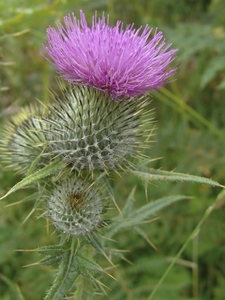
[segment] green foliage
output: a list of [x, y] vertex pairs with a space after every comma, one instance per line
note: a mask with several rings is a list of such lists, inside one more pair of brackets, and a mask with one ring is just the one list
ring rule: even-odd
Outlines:
[[208, 184], [214, 186], [219, 186], [221, 185], [212, 180], [192, 175], [178, 173], [176, 172], [170, 172], [159, 170], [151, 169], [147, 169], [138, 171], [140, 170], [131, 171], [131, 173], [135, 175], [139, 178], [149, 183], [156, 180], [157, 181], [178, 181], [197, 182], [203, 184]]
[[36, 172], [29, 175], [16, 184], [2, 197], [0, 199], [1, 200], [3, 199], [12, 193], [13, 193], [20, 189], [30, 185], [44, 179], [46, 177], [52, 174], [55, 174], [62, 170], [62, 165], [61, 163], [57, 161], [54, 161], [52, 162]]
[[[225, 69], [225, 63], [223, 57], [223, 49], [225, 45], [224, 36], [225, 38], [225, 32], [218, 30], [218, 28], [214, 27], [212, 23], [208, 24], [201, 24], [196, 23], [192, 24], [179, 24], [174, 28], [168, 30], [168, 35], [173, 36], [173, 45], [179, 48], [179, 52], [177, 61], [180, 63], [185, 62], [187, 69], [187, 64], [189, 64], [188, 70], [189, 72], [195, 68], [195, 77], [190, 81], [186, 82], [191, 87], [203, 89], [211, 82], [213, 83], [213, 88], [217, 89], [223, 77], [220, 76], [222, 71]], [[194, 58], [199, 60], [197, 65], [192, 62]]]
[[140, 225], [144, 222], [148, 220], [150, 216], [154, 215], [157, 212], [163, 208], [173, 203], [174, 202], [179, 202], [177, 201], [182, 200], [186, 197], [182, 196], [171, 196], [171, 197], [160, 199], [157, 200], [152, 203], [149, 203], [134, 211], [132, 211], [132, 205], [131, 198], [127, 201], [124, 208], [121, 212], [121, 215], [113, 220], [112, 224], [109, 227], [109, 233], [106, 235], [110, 238], [111, 238], [119, 231], [124, 229], [128, 229]]
[[[77, 261], [77, 259], [75, 255], [76, 248], [76, 244], [74, 240], [73, 241], [68, 248], [63, 250], [60, 254], [60, 263], [59, 270], [56, 276], [52, 286], [48, 292], [44, 299], [46, 300], [51, 299], [59, 300], [63, 298], [74, 282], [76, 278], [79, 274], [79, 265]], [[59, 252], [55, 256], [55, 250], [54, 248], [53, 254], [53, 256], [51, 251], [50, 253], [51, 259], [56, 259], [56, 257], [58, 261]], [[61, 249], [63, 245], [60, 245], [59, 249]], [[48, 259], [48, 263], [49, 265], [49, 261]]]
[[[48, 88], [55, 88], [54, 70], [40, 55], [45, 38], [45, 29], [70, 11], [76, 12], [82, 8], [90, 17], [95, 10], [109, 12], [111, 25], [119, 18], [126, 23], [133, 23], [138, 26], [148, 23], [164, 31], [168, 40], [179, 49], [177, 61], [179, 69], [176, 81], [172, 82], [169, 88], [155, 95], [151, 106], [156, 106], [158, 125], [156, 141], [146, 153], [154, 158], [162, 157], [162, 159], [151, 162], [151, 168], [168, 170], [165, 175], [168, 182], [154, 181], [147, 186], [136, 177], [128, 175], [113, 179], [114, 199], [123, 214], [118, 217], [122, 224], [131, 220], [121, 217], [133, 215], [133, 211], [148, 215], [150, 211], [144, 210], [155, 204], [153, 200], [160, 198], [164, 195], [166, 199], [176, 199], [171, 195], [184, 194], [194, 198], [168, 207], [157, 213], [156, 218], [149, 223], [136, 224], [128, 230], [116, 231], [115, 241], [105, 241], [101, 244], [98, 236], [90, 242], [98, 254], [95, 258], [97, 262], [85, 259], [82, 252], [77, 255], [76, 262], [90, 277], [94, 274], [104, 284], [110, 288], [106, 290], [107, 295], [96, 294], [96, 299], [147, 299], [152, 291], [165, 273], [169, 264], [177, 254], [201, 219], [204, 212], [211, 206], [219, 191], [218, 187], [213, 188], [202, 183], [169, 182], [170, 170], [208, 178], [205, 183], [209, 183], [210, 178], [224, 185], [224, 136], [225, 130], [223, 101], [225, 84], [224, 73], [224, 0], [180, 1], [145, 0], [139, 1], [100, 1], [62, 0], [50, 1], [40, 4], [40, 0], [0, 1], [0, 76], [1, 114], [3, 124], [18, 107], [40, 99], [47, 105], [49, 101]], [[24, 189], [12, 194], [18, 188], [24, 187], [35, 178], [32, 174], [28, 182], [11, 172], [4, 172], [1, 165], [0, 174], [0, 195], [9, 194], [8, 198], [0, 202], [0, 292], [2, 300], [17, 299], [42, 299], [53, 279], [51, 266], [40, 265], [23, 268], [25, 266], [42, 260], [45, 264], [58, 263], [61, 249], [41, 246], [58, 243], [56, 235], [45, 231], [46, 224], [43, 219], [36, 219], [44, 212], [40, 204], [31, 219], [26, 219], [33, 211], [33, 200], [23, 201], [20, 205], [4, 207], [8, 204], [19, 201], [30, 194], [30, 190]], [[187, 299], [222, 300], [225, 293], [224, 286], [225, 265], [224, 260], [224, 209], [225, 197], [222, 193], [213, 211], [205, 220], [196, 236], [191, 240], [159, 288], [153, 299]], [[43, 178], [56, 169], [45, 170], [36, 175]], [[15, 251], [21, 249], [31, 249], [39, 247], [39, 255], [33, 251]], [[66, 248], [65, 261], [70, 261], [70, 248]], [[99, 266], [105, 266], [103, 270], [118, 280], [104, 275]], [[81, 296], [79, 276], [76, 295]], [[108, 218], [115, 217], [115, 210], [110, 210]], [[109, 260], [118, 267], [109, 268]], [[129, 192], [136, 186], [135, 194]], [[14, 185], [14, 189], [7, 193], [8, 189]], [[68, 270], [65, 263], [64, 276]], [[53, 249], [56, 257], [50, 256]], [[73, 277], [67, 286], [72, 284]], [[28, 220], [22, 225], [23, 220]]]

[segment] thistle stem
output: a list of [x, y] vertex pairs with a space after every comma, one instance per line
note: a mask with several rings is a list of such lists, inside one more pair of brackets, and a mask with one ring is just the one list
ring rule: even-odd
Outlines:
[[69, 243], [70, 243], [70, 247], [65, 250], [63, 256], [62, 254], [61, 260], [59, 265], [59, 269], [52, 286], [48, 292], [44, 300], [62, 300], [63, 298], [68, 292], [75, 280], [79, 274], [79, 270], [76, 263], [75, 255], [77, 248], [77, 244], [78, 246], [77, 240], [74, 238], [70, 238]]

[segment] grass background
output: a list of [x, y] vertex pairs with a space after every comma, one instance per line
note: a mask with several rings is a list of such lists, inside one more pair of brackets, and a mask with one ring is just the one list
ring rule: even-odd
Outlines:
[[[4, 1], [0, 1], [0, 127], [4, 124], [11, 115], [21, 107], [38, 99], [48, 104], [49, 100], [48, 89], [55, 87], [55, 70], [40, 54], [43, 44], [46, 40], [46, 27], [55, 25], [56, 20], [62, 20], [62, 16], [73, 11], [78, 16], [79, 9], [83, 9], [89, 21], [95, 10], [111, 15], [109, 24], [113, 25], [118, 19], [123, 20], [124, 24], [135, 23], [136, 28], [147, 23], [163, 31], [168, 42], [172, 43], [174, 48], [179, 48], [176, 61], [179, 66], [175, 81], [152, 95], [153, 100], [151, 106], [156, 108], [157, 129], [154, 143], [148, 153], [153, 159], [162, 157], [152, 162], [151, 167], [177, 171], [211, 178], [224, 185], [225, 163], [224, 149], [225, 143], [225, 110], [224, 105], [225, 75], [225, 21], [224, 17], [225, 7], [223, 0], [150, 0], [117, 0], [111, 1], [67, 0], [50, 1], [24, 0]], [[119, 267], [111, 272], [117, 281], [107, 278], [101, 280], [110, 288], [107, 296], [99, 296], [99, 299], [138, 299], [145, 300], [164, 273], [172, 257], [174, 257], [220, 191], [219, 189], [197, 184], [171, 183], [164, 182], [148, 186], [148, 195], [149, 201], [168, 195], [181, 194], [192, 196], [190, 200], [173, 205], [160, 213], [156, 221], [142, 225], [150, 240], [158, 250], [153, 249], [146, 241], [132, 231], [118, 234], [116, 247], [130, 251], [124, 255], [132, 264], [119, 259], [114, 261]], [[0, 295], [2, 300], [17, 299], [26, 299], [37, 300], [42, 299], [53, 279], [54, 274], [53, 269], [39, 265], [24, 267], [41, 259], [34, 251], [15, 251], [19, 249], [31, 249], [57, 242], [57, 237], [52, 228], [46, 225], [46, 220], [37, 217], [42, 213], [38, 209], [23, 225], [23, 221], [33, 209], [33, 201], [10, 206], [8, 205], [21, 200], [32, 190], [21, 190], [0, 203]], [[203, 225], [199, 233], [186, 248], [182, 256], [161, 286], [154, 299], [174, 299], [185, 300], [189, 299], [220, 300], [225, 299], [225, 222], [225, 214], [224, 209], [225, 199], [222, 198], [216, 208]], [[114, 182], [115, 198], [119, 205], [123, 206], [124, 201], [135, 185], [136, 207], [146, 203], [144, 185], [135, 178], [127, 177]], [[21, 178], [12, 171], [6, 171], [0, 161], [0, 194], [2, 195]]]

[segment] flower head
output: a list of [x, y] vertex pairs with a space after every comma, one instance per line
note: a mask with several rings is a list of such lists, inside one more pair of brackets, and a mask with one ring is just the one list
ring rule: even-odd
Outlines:
[[14, 116], [5, 128], [0, 143], [0, 156], [3, 156], [4, 161], [25, 174], [30, 168], [32, 164], [36, 171], [53, 160], [58, 159], [66, 164], [65, 166], [76, 172], [88, 171], [92, 173], [96, 171], [104, 171], [107, 173], [112, 170], [123, 169], [132, 166], [132, 161], [140, 158], [144, 147], [143, 143], [150, 134], [146, 131], [146, 126], [150, 126], [152, 122], [152, 115], [149, 111], [148, 107], [149, 101], [144, 95], [133, 102], [133, 98], [120, 102], [112, 101], [108, 93], [103, 93], [91, 87], [81, 86], [65, 85], [61, 82], [59, 86], [61, 90], [61, 95], [53, 94], [54, 98], [54, 105], [48, 106], [48, 111], [44, 111], [36, 106], [23, 109], [18, 115]]
[[[44, 166], [49, 161], [47, 157], [41, 156], [46, 143], [46, 132], [48, 132], [47, 128], [48, 124], [43, 120], [44, 113], [43, 109], [36, 106], [30, 106], [22, 109], [19, 113], [12, 117], [12, 118], [6, 125], [1, 135], [0, 146], [0, 156], [3, 158], [4, 162], [8, 163], [10, 168], [16, 169], [21, 172], [26, 172], [31, 166], [35, 159], [36, 161], [36, 168], [40, 168]], [[40, 159], [37, 161], [38, 156]]]
[[104, 13], [101, 19], [95, 15], [92, 19], [92, 26], [88, 26], [84, 13], [80, 10], [80, 21], [73, 14], [64, 17], [64, 26], [58, 22], [57, 29], [51, 28], [47, 29], [48, 42], [45, 46], [45, 50], [50, 57], [50, 60], [62, 75], [64, 79], [72, 83], [80, 85], [88, 85], [105, 92], [107, 91], [114, 98], [118, 99], [130, 97], [135, 97], [156, 89], [166, 84], [169, 78], [175, 73], [176, 69], [168, 69], [168, 67], [175, 57], [176, 48], [169, 50], [170, 44], [166, 45], [162, 32], [155, 32], [153, 38], [149, 38], [152, 30], [147, 24], [145, 28], [134, 29], [132, 24], [123, 29], [123, 23], [119, 20], [114, 27], [109, 26], [109, 18], [105, 18]]
[[95, 229], [102, 221], [101, 215], [102, 215], [104, 208], [102, 202], [105, 198], [105, 192], [103, 186], [96, 181], [92, 182], [86, 179], [76, 176], [72, 177], [69, 177], [57, 183], [57, 184], [48, 196], [46, 203], [47, 205], [47, 215], [51, 220], [56, 229], [75, 236], [86, 235]]
[[[149, 134], [145, 129], [146, 125], [151, 125], [152, 120], [152, 116], [146, 108], [148, 104], [147, 97], [141, 97], [135, 101], [131, 98], [126, 101], [120, 102], [112, 101], [108, 93], [103, 93], [91, 87], [71, 86], [62, 91], [63, 97], [56, 96], [57, 105], [50, 107], [50, 116], [44, 120], [48, 125], [48, 133], [46, 133], [46, 150], [54, 158], [60, 158], [73, 171], [79, 172], [83, 170], [87, 170], [92, 173], [96, 170], [107, 171], [114, 170], [118, 168], [124, 169], [124, 165], [129, 165], [128, 161], [132, 158], [139, 158], [142, 154], [143, 146], [143, 142]], [[144, 118], [145, 122], [142, 126], [141, 118]]]

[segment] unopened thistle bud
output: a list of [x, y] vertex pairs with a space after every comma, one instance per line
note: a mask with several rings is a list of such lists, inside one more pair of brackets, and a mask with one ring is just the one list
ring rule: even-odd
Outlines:
[[32, 107], [24, 108], [9, 121], [5, 126], [1, 141], [1, 155], [6, 163], [10, 166], [22, 172], [26, 172], [34, 161], [36, 159], [40, 156], [40, 160], [37, 162], [37, 166], [42, 167], [46, 164], [47, 160], [41, 154], [44, 152], [46, 136], [45, 138], [46, 130], [46, 122], [41, 119], [44, 113], [42, 110], [34, 106]]
[[[44, 113], [37, 109], [31, 108], [25, 109], [17, 116], [15, 116], [5, 131], [4, 138], [2, 144], [2, 150], [5, 160], [11, 163], [12, 166], [23, 171], [27, 171], [33, 162], [36, 162], [35, 168], [38, 169], [51, 161], [55, 159], [64, 162], [66, 167], [69, 167], [72, 171], [81, 172], [85, 170], [92, 173], [96, 170], [106, 172], [120, 168], [123, 169], [129, 167], [130, 158], [137, 158], [142, 154], [144, 140], [149, 132], [145, 132], [144, 127], [151, 122], [151, 113], [149, 116], [148, 103], [149, 101], [143, 96], [135, 100], [132, 98], [120, 102], [114, 101], [108, 93], [103, 93], [91, 87], [81, 86], [70, 86], [66, 89], [61, 82], [62, 97], [55, 96], [56, 101], [55, 105], [50, 106], [48, 112]], [[141, 118], [145, 119], [143, 124]]]
[[102, 221], [101, 215], [103, 211], [103, 201], [105, 204], [105, 191], [103, 185], [100, 185], [98, 181], [92, 181], [85, 178], [75, 176], [73, 177], [69, 177], [57, 183], [51, 193], [46, 202], [47, 208], [47, 215], [51, 220], [56, 229], [65, 233], [76, 236], [83, 236], [91, 232], [99, 226]]
[[91, 87], [71, 86], [66, 90], [62, 91], [63, 97], [58, 100], [58, 105], [51, 108], [51, 117], [45, 120], [48, 124], [49, 130], [47, 136], [48, 141], [47, 146], [52, 157], [59, 157], [73, 170], [79, 172], [85, 169], [92, 173], [96, 170], [104, 170], [102, 171], [114, 170], [119, 167], [123, 168], [129, 157], [137, 157], [141, 151], [143, 146], [143, 139], [147, 138], [140, 119], [148, 114], [149, 120], [149, 110], [147, 109], [148, 101], [143, 97], [134, 101], [132, 99], [120, 102], [113, 101], [109, 94], [97, 90]]

